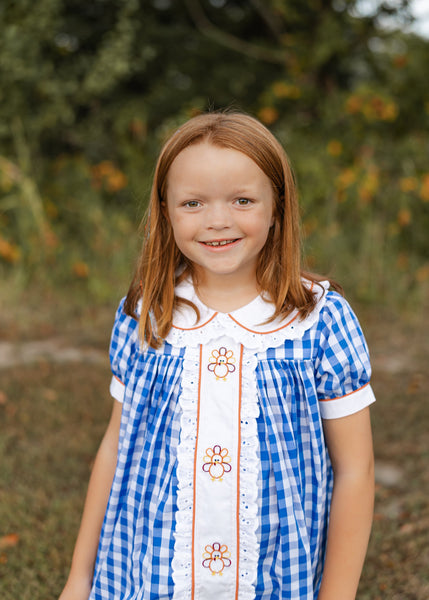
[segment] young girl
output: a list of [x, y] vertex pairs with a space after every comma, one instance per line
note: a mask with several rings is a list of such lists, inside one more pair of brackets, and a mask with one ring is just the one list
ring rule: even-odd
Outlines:
[[321, 278], [302, 272], [297, 200], [292, 173], [282, 147], [263, 125], [249, 116], [234, 113], [199, 115], [185, 124], [165, 143], [156, 168], [142, 252], [130, 290], [117, 311], [111, 343], [113, 413], [94, 465], [69, 578], [60, 600], [275, 600], [350, 600], [354, 599], [369, 537], [373, 500], [373, 457], [368, 406], [373, 402], [367, 349], [360, 327], [347, 302]]

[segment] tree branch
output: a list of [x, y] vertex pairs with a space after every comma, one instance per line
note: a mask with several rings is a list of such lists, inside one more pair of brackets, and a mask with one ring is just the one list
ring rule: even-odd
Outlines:
[[224, 31], [212, 24], [204, 12], [198, 0], [184, 0], [187, 9], [198, 30], [204, 35], [223, 46], [257, 60], [283, 65], [287, 62], [288, 54], [283, 50], [272, 49], [249, 43]]
[[250, 2], [263, 20], [264, 20], [267, 26], [276, 40], [280, 44], [283, 32], [278, 18], [274, 16], [272, 12], [268, 9], [266, 3], [260, 0], [250, 0]]

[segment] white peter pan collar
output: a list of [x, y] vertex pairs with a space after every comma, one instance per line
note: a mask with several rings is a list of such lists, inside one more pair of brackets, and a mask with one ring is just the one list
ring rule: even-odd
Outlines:
[[270, 347], [278, 347], [286, 340], [298, 339], [317, 321], [319, 313], [325, 303], [329, 282], [325, 281], [318, 285], [308, 282], [309, 286], [314, 288], [317, 299], [315, 307], [311, 313], [305, 319], [300, 319], [300, 312], [296, 310], [286, 317], [278, 317], [273, 321], [266, 323], [274, 311], [273, 304], [266, 300], [262, 294], [243, 307], [229, 313], [218, 312], [204, 305], [196, 294], [191, 281], [185, 280], [176, 287], [176, 295], [194, 303], [200, 313], [200, 317], [197, 322], [195, 311], [190, 307], [185, 305], [176, 310], [173, 316], [173, 326], [165, 340], [174, 346], [195, 346], [226, 335], [230, 337], [247, 348], [262, 351]]

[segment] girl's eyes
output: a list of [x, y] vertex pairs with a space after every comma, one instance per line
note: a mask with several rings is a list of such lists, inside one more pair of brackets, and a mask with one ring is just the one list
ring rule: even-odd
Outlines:
[[[233, 202], [238, 205], [243, 207], [248, 206], [253, 202], [249, 198], [240, 197]], [[201, 206], [201, 205], [200, 201], [195, 200], [192, 200], [184, 202], [183, 206], [187, 207], [188, 208], [197, 208]]]

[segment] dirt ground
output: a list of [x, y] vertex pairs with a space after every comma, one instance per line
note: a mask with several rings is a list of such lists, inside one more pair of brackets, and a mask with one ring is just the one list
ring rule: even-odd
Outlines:
[[[114, 307], [70, 312], [47, 303], [36, 313], [1, 312], [0, 321], [0, 453], [2, 466], [0, 472], [0, 597], [4, 600], [48, 600], [57, 598], [66, 577], [92, 461], [110, 412], [111, 402], [108, 394], [109, 372], [107, 352]], [[376, 466], [376, 503], [372, 536], [357, 600], [429, 600], [429, 446], [428, 423], [429, 414], [428, 389], [429, 324], [421, 319], [382, 314], [373, 309], [360, 316], [370, 347], [373, 365], [373, 386], [378, 400], [372, 409]]]

